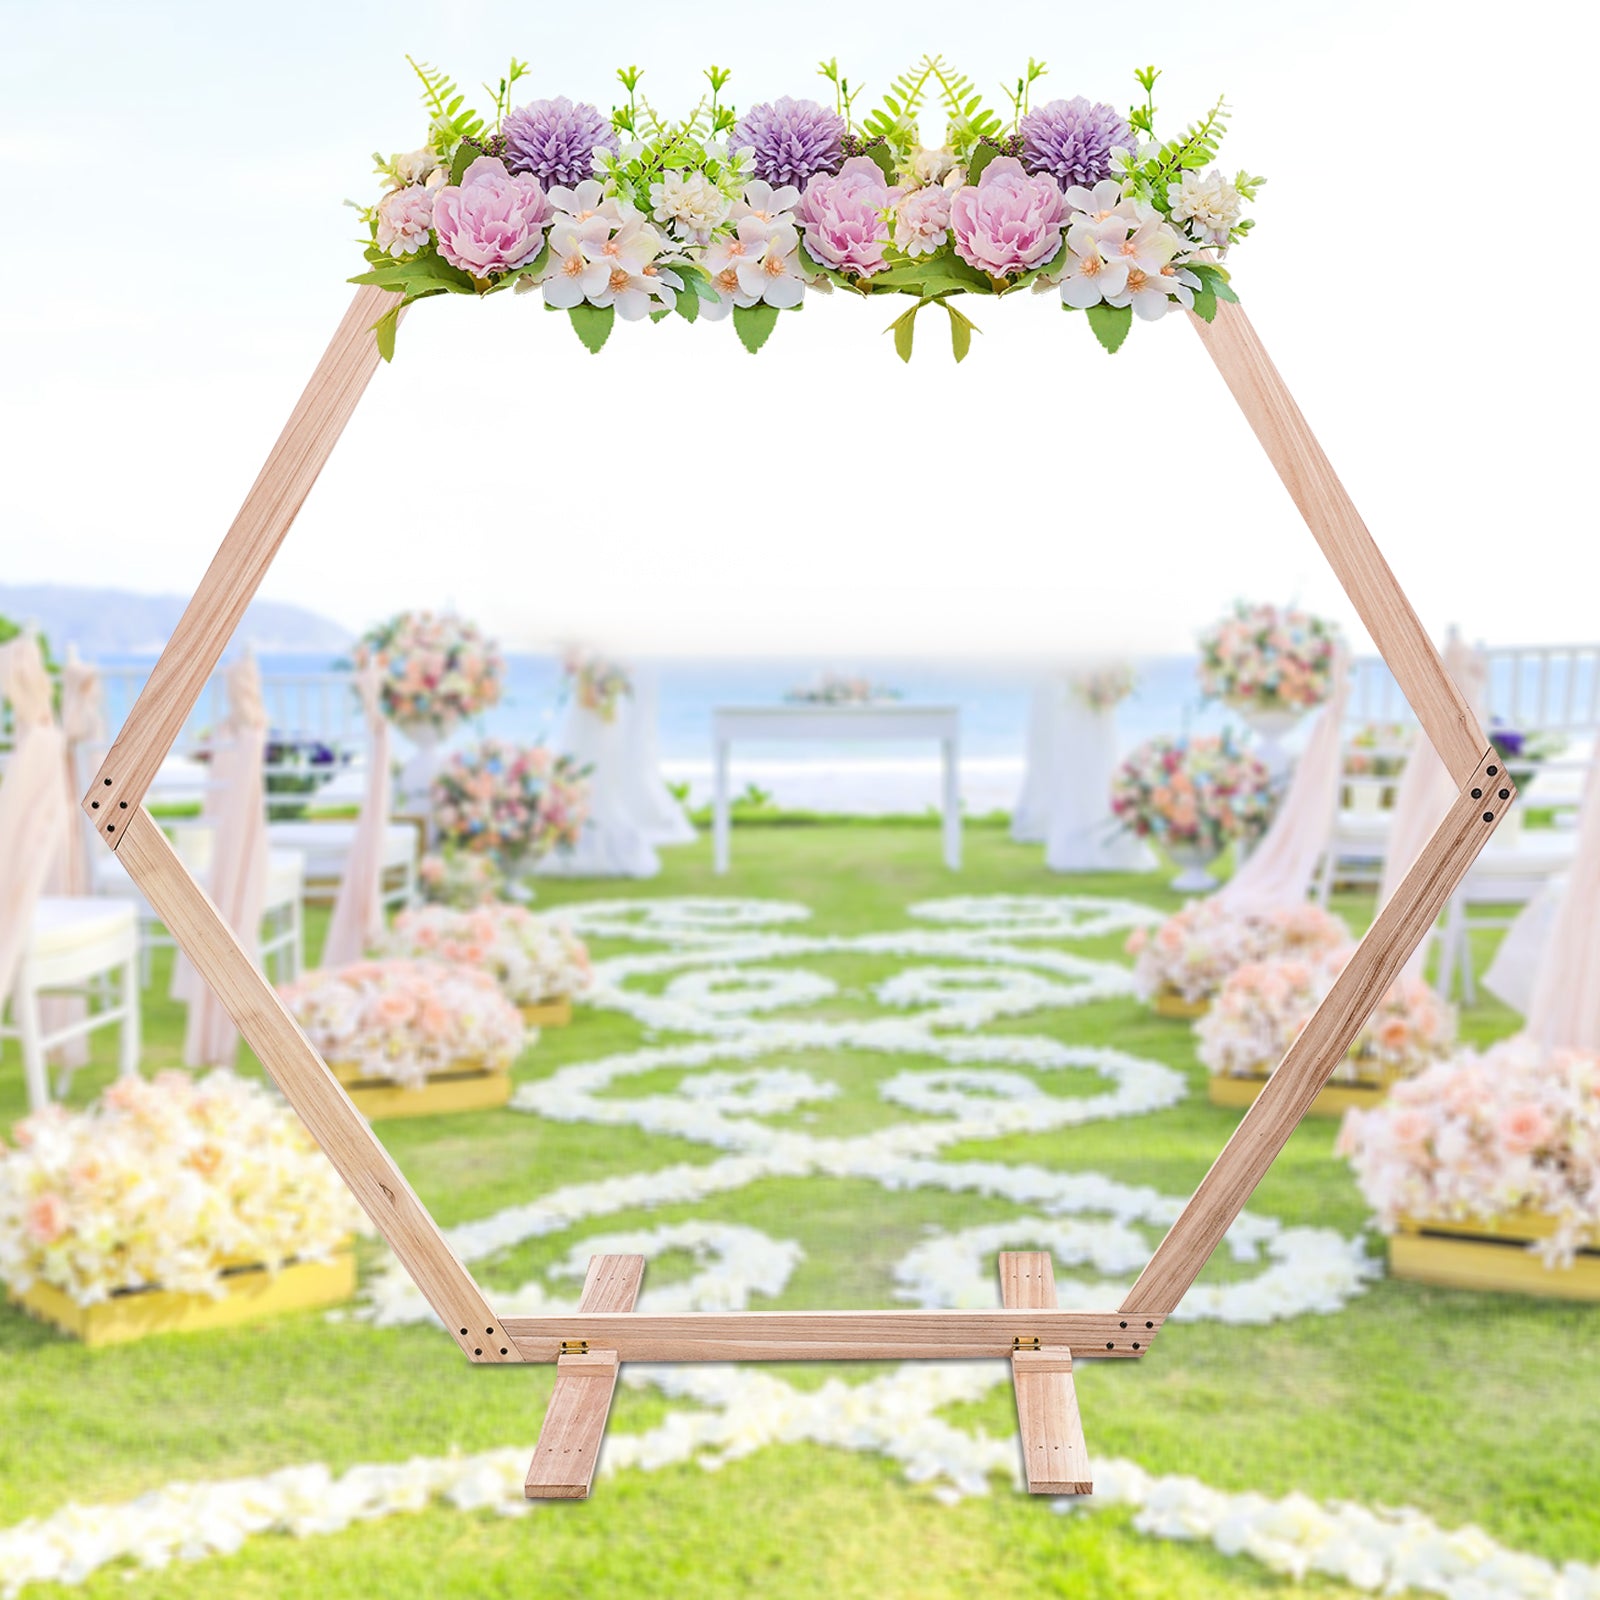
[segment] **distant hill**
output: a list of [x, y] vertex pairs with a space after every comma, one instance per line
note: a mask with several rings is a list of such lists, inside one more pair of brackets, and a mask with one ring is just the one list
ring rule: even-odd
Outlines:
[[[0, 585], [0, 613], [18, 623], [33, 622], [45, 633], [58, 657], [68, 643], [75, 643], [84, 657], [152, 653], [163, 647], [187, 602], [181, 595], [148, 595], [121, 590], [55, 585]], [[352, 632], [343, 625], [298, 606], [280, 601], [256, 600], [250, 607], [238, 635], [262, 653], [345, 651], [351, 642]]]

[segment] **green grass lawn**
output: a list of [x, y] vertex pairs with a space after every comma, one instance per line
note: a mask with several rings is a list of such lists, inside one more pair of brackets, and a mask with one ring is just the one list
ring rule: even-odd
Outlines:
[[[590, 1503], [540, 1507], [521, 1520], [435, 1509], [316, 1539], [252, 1539], [239, 1553], [133, 1577], [107, 1570], [74, 1593], [130, 1596], [704, 1596], [1211, 1596], [1336, 1590], [1274, 1578], [1251, 1561], [1140, 1536], [1119, 1510], [1069, 1517], [1003, 1487], [948, 1508], [877, 1456], [783, 1445], [710, 1473], [693, 1464], [606, 1478]], [[1600, 1376], [1592, 1357], [1600, 1310], [1381, 1282], [1340, 1312], [1257, 1329], [1171, 1323], [1147, 1361], [1085, 1366], [1078, 1385], [1092, 1455], [1129, 1457], [1153, 1473], [1188, 1473], [1218, 1488], [1417, 1506], [1447, 1526], [1474, 1521], [1507, 1545], [1556, 1559], [1600, 1560]], [[308, 1314], [253, 1328], [88, 1353], [10, 1310], [0, 1310], [0, 1527], [77, 1502], [115, 1502], [178, 1479], [213, 1480], [319, 1460], [333, 1467], [533, 1443], [552, 1378], [547, 1368], [470, 1370], [436, 1329], [378, 1330]], [[774, 896], [813, 906], [808, 932], [855, 933], [904, 926], [907, 903], [948, 893], [1092, 893], [1177, 905], [1157, 877], [1056, 878], [997, 827], [970, 827], [963, 874], [941, 869], [935, 832], [910, 826], [744, 827], [727, 878], [712, 877], [707, 842], [669, 853], [654, 883], [541, 885], [540, 906], [613, 894]], [[930, 1222], [948, 1228], [1006, 1219], [1014, 1205], [935, 1191], [897, 1193], [845, 1180], [765, 1181], [698, 1205], [618, 1214], [521, 1245], [479, 1271], [490, 1288], [519, 1284], [589, 1234], [694, 1217], [743, 1222], [802, 1244], [805, 1256], [779, 1306], [892, 1305], [890, 1268]], [[380, 1125], [382, 1137], [443, 1224], [469, 1220], [576, 1180], [714, 1159], [715, 1151], [674, 1138], [502, 1112]], [[1189, 1193], [1237, 1121], [1207, 1104], [1188, 1028], [1121, 1001], [1037, 1014], [997, 1026], [1153, 1056], [1188, 1075], [1190, 1097], [1163, 1113], [957, 1148], [946, 1156], [1091, 1170], [1176, 1195]], [[1273, 1217], [1358, 1231], [1367, 1211], [1332, 1147], [1334, 1123], [1303, 1124], [1251, 1204]], [[888, 1120], [875, 1085], [916, 1059], [846, 1054], [792, 1062], [842, 1086], [811, 1131], [858, 1132]], [[516, 1066], [523, 1081], [644, 1040], [630, 1018], [583, 1011], [570, 1029], [547, 1032]], [[165, 1001], [165, 962], [146, 997], [147, 1067], [177, 1062], [182, 1013]], [[822, 1014], [850, 1015], [863, 987], [895, 964], [845, 954], [805, 960], [844, 991]], [[636, 1433], [661, 1421], [670, 1404], [652, 1390], [620, 1390], [612, 1427]], [[1015, 1427], [1008, 1385], [949, 1419], [1002, 1435]], [[1486, 999], [1462, 1017], [1465, 1036], [1482, 1042], [1512, 1031], [1514, 1016]], [[14, 1055], [0, 1079], [0, 1126], [24, 1109]], [[110, 1075], [109, 1037], [71, 1095], [82, 1104]], [[1119, 937], [1071, 945], [1086, 956], [1118, 957]], [[1337, 906], [1359, 928], [1372, 909], [1364, 897]], [[785, 1369], [791, 1382], [817, 1383], [821, 1370]]]

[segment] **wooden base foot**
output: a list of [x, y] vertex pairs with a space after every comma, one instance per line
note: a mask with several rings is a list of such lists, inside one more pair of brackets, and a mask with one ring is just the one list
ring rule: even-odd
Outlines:
[[[526, 1498], [584, 1499], [589, 1496], [618, 1375], [618, 1352], [584, 1349], [559, 1356], [556, 1382], [525, 1483]], [[634, 1308], [642, 1279], [645, 1258], [639, 1254], [591, 1257], [579, 1309], [586, 1312], [629, 1312]]]
[[[1016, 1348], [1011, 1357], [1026, 1483], [1029, 1493], [1053, 1495], [1086, 1495], [1092, 1493], [1092, 1480], [1072, 1374], [1072, 1356], [1067, 1347]], [[1003, 1252], [999, 1259], [1002, 1299], [1007, 1308], [1037, 1310], [1057, 1307], [1052, 1261], [1048, 1252]]]

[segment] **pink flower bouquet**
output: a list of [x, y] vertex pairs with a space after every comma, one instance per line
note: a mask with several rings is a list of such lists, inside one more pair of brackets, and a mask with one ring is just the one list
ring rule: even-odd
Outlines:
[[375, 659], [381, 662], [386, 672], [382, 693], [383, 710], [390, 719], [404, 730], [430, 730], [447, 736], [461, 721], [475, 717], [500, 702], [504, 665], [497, 645], [484, 637], [476, 625], [452, 616], [422, 612], [403, 612], [369, 630], [358, 643], [353, 655], [358, 668]]
[[330, 1065], [356, 1067], [363, 1078], [385, 1078], [406, 1087], [422, 1088], [428, 1076], [472, 1064], [483, 1068], [507, 1065], [524, 1044], [525, 1031], [520, 1012], [502, 994], [492, 975], [479, 967], [398, 959], [355, 963], [342, 968], [311, 971], [279, 992], [309, 1038]]
[[1600, 1053], [1580, 1051], [1544, 1051], [1523, 1034], [1482, 1052], [1467, 1051], [1396, 1085], [1382, 1107], [1347, 1113], [1337, 1151], [1350, 1159], [1360, 1188], [1386, 1231], [1394, 1231], [1403, 1220], [1488, 1224], [1529, 1210], [1554, 1223], [1552, 1235], [1533, 1244], [1551, 1267], [1570, 1265], [1578, 1250], [1600, 1242]]
[[508, 1000], [519, 1006], [533, 1006], [580, 997], [588, 988], [593, 976], [588, 949], [563, 922], [511, 905], [489, 905], [465, 912], [434, 905], [401, 913], [392, 930], [388, 948], [395, 955], [407, 958], [437, 960], [487, 971]]
[[433, 818], [442, 842], [449, 848], [494, 857], [505, 872], [532, 863], [553, 850], [574, 848], [588, 814], [588, 785], [585, 773], [566, 756], [554, 756], [547, 748], [487, 739], [468, 751], [454, 753], [433, 782], [432, 793]]
[[620, 665], [592, 652], [574, 649], [568, 652], [564, 660], [565, 686], [577, 705], [608, 722], [614, 721], [621, 701], [633, 693], [632, 682], [626, 670]]
[[1230, 614], [1200, 635], [1200, 684], [1205, 695], [1244, 710], [1302, 712], [1321, 704], [1330, 695], [1340, 636], [1332, 623], [1304, 611], [1240, 602]]
[[1227, 911], [1214, 900], [1195, 901], [1154, 929], [1136, 929], [1124, 947], [1135, 959], [1134, 977], [1139, 996], [1149, 1002], [1165, 992], [1193, 1004], [1211, 999], [1238, 968], [1285, 955], [1311, 960], [1333, 954], [1351, 944], [1348, 926], [1310, 902], [1271, 913], [1241, 914]]
[[[1248, 963], [1234, 970], [1221, 985], [1206, 1015], [1195, 1024], [1200, 1059], [1212, 1074], [1253, 1077], [1272, 1073], [1328, 992], [1351, 952], [1347, 950], [1319, 959], [1290, 958]], [[1425, 982], [1403, 978], [1392, 985], [1333, 1075], [1336, 1082], [1388, 1083], [1417, 1074], [1448, 1054], [1456, 1039], [1455, 1010]]]
[[421, 898], [426, 903], [466, 911], [498, 900], [503, 879], [492, 857], [450, 850], [427, 854], [421, 859], [418, 869], [418, 882]]
[[1114, 775], [1110, 799], [1111, 811], [1132, 833], [1170, 846], [1188, 846], [1218, 852], [1234, 839], [1259, 837], [1270, 822], [1273, 796], [1270, 774], [1260, 760], [1236, 747], [1227, 735], [1187, 738], [1158, 737], [1139, 746]]

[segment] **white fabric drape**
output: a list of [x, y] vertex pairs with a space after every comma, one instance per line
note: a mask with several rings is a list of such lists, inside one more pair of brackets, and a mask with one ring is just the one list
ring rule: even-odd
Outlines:
[[632, 694], [618, 709], [624, 724], [625, 764], [628, 808], [650, 845], [669, 846], [693, 842], [698, 835], [683, 806], [670, 792], [661, 773], [659, 724], [659, 687], [656, 673], [650, 669], [631, 670]]
[[[1414, 733], [1396, 792], [1377, 904], [1380, 909], [1386, 906], [1461, 792], [1421, 728]], [[1481, 652], [1471, 650], [1457, 634], [1451, 634], [1442, 653], [1444, 664], [1479, 721], [1483, 719], [1487, 682], [1487, 666]], [[1403, 978], [1421, 979], [1429, 942], [1425, 941], [1403, 969]]]
[[36, 639], [25, 633], [0, 648], [0, 696], [12, 706], [13, 744], [0, 785], [0, 1008], [9, 998], [23, 954], [31, 939], [37, 903], [61, 868], [67, 835], [77, 812], [63, 803], [66, 741], [52, 714], [52, 689]]
[[1122, 828], [1110, 812], [1110, 790], [1119, 760], [1116, 708], [1094, 709], [1066, 682], [1058, 680], [1054, 691], [1060, 698], [1051, 720], [1051, 753], [1044, 792], [1046, 865], [1055, 872], [1105, 872], [1153, 870], [1157, 860], [1144, 842]]
[[356, 672], [354, 686], [360, 698], [368, 733], [366, 787], [362, 807], [340, 884], [321, 956], [321, 966], [338, 966], [356, 962], [383, 938], [384, 928], [382, 889], [384, 848], [390, 816], [393, 782], [390, 770], [389, 723], [382, 710], [381, 697], [385, 669], [374, 661]]
[[1049, 809], [1054, 752], [1059, 743], [1057, 731], [1067, 693], [1065, 675], [1054, 673], [1035, 682], [1030, 699], [1023, 782], [1012, 812], [1011, 837], [1021, 843], [1045, 843], [1049, 830]]
[[1525, 1015], [1524, 1031], [1546, 1050], [1568, 1048], [1600, 1051], [1600, 745], [1597, 741], [1579, 814], [1577, 845], [1571, 869], [1528, 904], [1510, 927], [1484, 980], [1486, 987]]
[[[249, 653], [226, 671], [230, 710], [226, 724], [219, 730], [211, 761], [211, 783], [203, 814], [210, 825], [212, 856], [207, 885], [209, 896], [251, 960], [259, 962], [260, 928], [264, 907], [269, 858], [263, 765], [268, 724], [258, 667]], [[185, 957], [180, 956], [174, 969], [173, 994], [189, 1003], [183, 1058], [189, 1067], [233, 1064], [239, 1041], [231, 1018]]]
[[1348, 657], [1342, 649], [1336, 660], [1329, 698], [1322, 706], [1279, 809], [1266, 835], [1229, 882], [1212, 897], [1220, 905], [1238, 914], [1264, 912], [1297, 905], [1305, 901], [1334, 824], [1342, 778], [1343, 718], [1348, 695]]
[[588, 817], [578, 843], [571, 852], [550, 854], [533, 869], [540, 876], [653, 878], [661, 869], [658, 855], [634, 809], [635, 787], [630, 781], [629, 697], [623, 696], [609, 719], [574, 703], [569, 707], [557, 747], [589, 770], [590, 800]]

